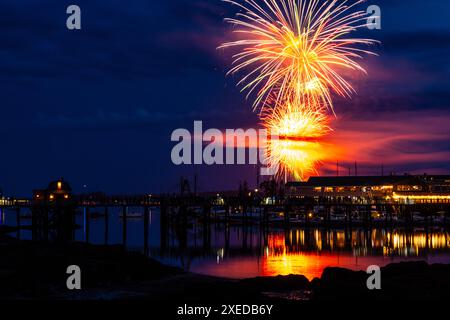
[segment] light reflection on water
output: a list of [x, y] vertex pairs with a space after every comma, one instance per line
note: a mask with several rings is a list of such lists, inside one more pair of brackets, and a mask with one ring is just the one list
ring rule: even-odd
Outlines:
[[347, 233], [343, 230], [331, 230], [327, 231], [315, 229], [306, 230], [302, 229], [295, 229], [288, 232], [280, 231], [273, 231], [267, 235], [267, 244], [263, 244], [259, 255], [247, 255], [229, 256], [225, 253], [223, 258], [217, 262], [205, 260], [199, 263], [194, 263], [192, 271], [217, 276], [235, 278], [297, 274], [305, 275], [310, 280], [316, 277], [320, 277], [325, 267], [340, 267], [355, 270], [364, 270], [370, 265], [384, 266], [390, 263], [403, 261], [424, 260], [430, 263], [450, 263], [450, 246], [448, 234], [441, 229], [437, 229], [427, 234], [424, 230], [416, 229], [409, 232], [402, 230], [392, 230], [373, 229], [372, 231], [356, 230]]
[[[367, 266], [375, 264], [381, 266], [395, 262], [415, 260], [424, 260], [430, 263], [450, 263], [450, 240], [448, 231], [441, 228], [426, 229], [418, 228], [407, 230], [403, 228], [366, 230], [362, 229], [347, 230], [343, 229], [334, 229], [330, 230], [294, 228], [288, 231], [281, 229], [274, 229], [264, 232], [257, 226], [249, 227], [234, 225], [227, 227], [223, 225], [210, 225], [205, 231], [201, 224], [194, 224], [185, 233], [181, 230], [171, 229], [164, 233], [161, 228], [159, 210], [151, 210], [148, 234], [148, 246], [144, 246], [144, 223], [142, 218], [128, 219], [125, 229], [118, 209], [110, 209], [107, 229], [105, 217], [91, 218], [88, 229], [85, 223], [85, 215], [82, 211], [76, 219], [81, 228], [76, 231], [76, 240], [89, 242], [95, 244], [125, 244], [128, 249], [144, 252], [144, 247], [148, 255], [164, 263], [181, 267], [192, 272], [231, 278], [243, 278], [259, 276], [269, 276], [295, 274], [302, 274], [310, 279], [320, 276], [325, 267], [336, 266], [356, 270], [365, 270]], [[2, 224], [14, 226], [16, 222], [15, 214], [3, 214]], [[31, 240], [31, 231], [21, 231], [10, 235]], [[140, 208], [130, 209], [130, 212], [138, 213]], [[30, 224], [31, 220], [23, 220], [22, 225]]]

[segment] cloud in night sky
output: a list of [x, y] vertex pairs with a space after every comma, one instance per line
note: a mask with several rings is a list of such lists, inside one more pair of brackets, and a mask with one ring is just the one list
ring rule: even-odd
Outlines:
[[[344, 167], [353, 166], [353, 161], [358, 161], [364, 173], [364, 166], [373, 174], [380, 172], [380, 168], [383, 164], [387, 171], [399, 173], [447, 173], [450, 156], [450, 128], [443, 123], [450, 123], [450, 111], [434, 110], [424, 110], [422, 111], [394, 111], [390, 113], [372, 114], [373, 119], [359, 119], [351, 118], [335, 120], [335, 130], [328, 142], [340, 146], [340, 153], [336, 155], [336, 160], [339, 160]], [[407, 118], [409, 121], [400, 121]]]

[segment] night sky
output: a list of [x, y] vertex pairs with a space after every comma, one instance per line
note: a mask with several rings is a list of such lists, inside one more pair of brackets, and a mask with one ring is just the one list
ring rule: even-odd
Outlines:
[[[0, 43], [1, 163], [0, 186], [5, 194], [30, 196], [32, 189], [45, 187], [50, 180], [61, 177], [69, 181], [76, 192], [104, 191], [110, 193], [175, 192], [181, 175], [191, 178], [198, 173], [200, 191], [234, 189], [242, 180], [255, 181], [256, 169], [250, 166], [178, 167], [171, 163], [170, 152], [174, 144], [170, 140], [171, 132], [178, 127], [192, 130], [194, 120], [202, 120], [206, 128], [241, 128], [256, 127], [259, 118], [251, 112], [251, 104], [235, 85], [236, 79], [225, 76], [231, 61], [229, 53], [215, 48], [230, 37], [231, 28], [223, 22], [224, 17], [232, 15], [235, 9], [218, 0], [115, 0], [101, 1], [1, 0], [0, 5]], [[410, 173], [450, 173], [450, 2], [441, 0], [368, 0], [367, 5], [378, 4], [382, 11], [382, 30], [364, 30], [364, 36], [380, 40], [382, 44], [372, 49], [380, 56], [367, 58], [362, 62], [369, 74], [355, 76], [351, 81], [358, 93], [350, 100], [337, 99], [335, 105], [338, 117], [333, 123], [333, 141], [347, 147], [348, 153], [341, 163], [343, 168], [358, 160], [360, 174], [379, 174], [380, 164], [384, 164], [385, 172]], [[82, 31], [69, 31], [66, 27], [66, 7], [71, 4], [80, 5], [82, 12]], [[332, 165], [324, 165], [323, 174], [332, 174]]]

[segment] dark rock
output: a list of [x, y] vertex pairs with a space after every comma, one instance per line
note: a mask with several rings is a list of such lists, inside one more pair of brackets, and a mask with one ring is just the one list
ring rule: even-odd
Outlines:
[[314, 299], [321, 300], [341, 300], [345, 301], [391, 300], [419, 300], [428, 299], [435, 300], [449, 297], [450, 287], [450, 265], [429, 265], [425, 262], [405, 262], [388, 265], [381, 269], [381, 290], [368, 290], [366, 282], [369, 275], [361, 271], [357, 272], [338, 268], [329, 268], [325, 269], [321, 278], [317, 283], [312, 284], [314, 295]]
[[121, 285], [131, 282], [153, 280], [176, 274], [183, 273], [179, 269], [165, 266], [140, 254], [127, 252], [122, 246], [97, 246], [79, 243], [60, 245], [27, 241], [8, 240], [7, 244], [3, 241], [0, 247], [0, 281], [2, 285], [0, 289], [0, 296], [8, 298], [17, 295], [33, 297], [43, 297], [50, 296], [57, 292], [66, 291], [65, 285], [67, 277], [66, 270], [69, 265], [78, 265], [82, 271], [82, 287], [87, 289], [107, 285]]

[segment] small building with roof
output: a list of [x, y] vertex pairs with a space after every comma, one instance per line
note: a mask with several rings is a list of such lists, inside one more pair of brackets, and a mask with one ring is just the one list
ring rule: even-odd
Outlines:
[[38, 190], [33, 190], [33, 199], [34, 203], [44, 203], [48, 204], [57, 203], [62, 203], [70, 201], [72, 198], [72, 190], [68, 182], [62, 178], [57, 180], [50, 182], [46, 189]]

